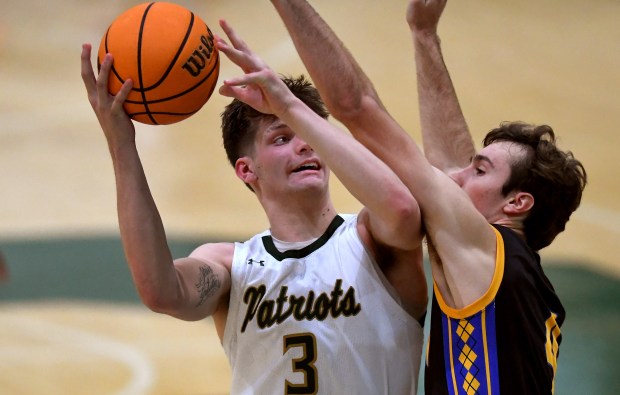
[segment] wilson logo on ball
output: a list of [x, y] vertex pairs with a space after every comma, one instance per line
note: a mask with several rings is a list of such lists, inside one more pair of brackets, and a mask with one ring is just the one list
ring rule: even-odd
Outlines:
[[215, 48], [214, 45], [214, 38], [213, 34], [209, 31], [209, 36], [202, 36], [201, 39], [202, 44], [195, 50], [187, 61], [182, 67], [190, 73], [194, 77], [199, 76], [202, 70], [204, 70], [208, 63], [208, 62], [212, 55]]

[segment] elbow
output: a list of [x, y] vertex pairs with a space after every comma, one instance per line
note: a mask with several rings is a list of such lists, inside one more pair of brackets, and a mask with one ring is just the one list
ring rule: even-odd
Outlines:
[[388, 194], [389, 200], [385, 203], [390, 205], [396, 214], [397, 217], [401, 218], [405, 221], [419, 220], [421, 218], [420, 209], [417, 201], [406, 186], [399, 181], [392, 186], [392, 192]]
[[422, 237], [421, 236], [421, 214], [417, 203], [406, 206], [399, 210], [398, 215], [398, 220], [402, 228], [410, 230], [409, 234], [413, 234], [417, 235], [415, 238], [416, 241], [421, 241]]
[[389, 203], [393, 209], [396, 217], [400, 219], [400, 221], [405, 222], [409, 222], [414, 219], [419, 215], [419, 208], [416, 201], [411, 194], [406, 194], [400, 193], [398, 194], [394, 194]]
[[422, 221], [421, 212], [418, 204], [411, 194], [407, 193], [406, 195], [397, 196], [389, 202], [393, 210], [395, 229], [397, 229], [397, 234], [401, 244], [400, 248], [407, 249], [417, 248], [422, 242], [423, 238]]
[[381, 108], [380, 102], [377, 96], [373, 94], [369, 94], [357, 95], [353, 94], [335, 101], [326, 103], [332, 116], [349, 128], [355, 125], [364, 123], [366, 118], [369, 114], [373, 114], [376, 110]]
[[153, 312], [175, 316], [175, 312], [179, 310], [181, 305], [181, 298], [172, 294], [168, 294], [164, 292], [160, 292], [156, 290], [139, 290], [139, 294], [143, 304]]
[[342, 122], [346, 124], [346, 121], [350, 119], [355, 119], [358, 114], [361, 113], [361, 109], [362, 107], [360, 98], [349, 97], [345, 98], [330, 102], [331, 101], [326, 100], [326, 104], [332, 116]]

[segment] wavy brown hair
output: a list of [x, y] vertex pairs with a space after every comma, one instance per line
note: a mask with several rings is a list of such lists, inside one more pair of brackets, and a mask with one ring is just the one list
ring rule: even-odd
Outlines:
[[504, 195], [516, 190], [530, 193], [534, 198], [534, 205], [524, 222], [524, 231], [527, 243], [533, 250], [537, 251], [549, 245], [559, 233], [563, 231], [571, 215], [579, 207], [587, 178], [586, 171], [580, 161], [576, 160], [570, 151], [562, 151], [557, 147], [555, 133], [549, 125], [534, 125], [522, 122], [505, 122], [488, 133], [482, 142], [485, 147], [499, 141], [513, 142], [526, 147], [526, 154], [520, 159], [511, 164], [511, 174], [501, 190]]

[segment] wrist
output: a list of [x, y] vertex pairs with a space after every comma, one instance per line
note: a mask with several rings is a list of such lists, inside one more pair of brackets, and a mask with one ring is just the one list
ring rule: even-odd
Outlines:
[[137, 154], [137, 147], [135, 141], [127, 139], [128, 140], [116, 141], [108, 140], [108, 148], [113, 161], [120, 160], [128, 155], [132, 156]]
[[290, 97], [283, 101], [277, 110], [273, 114], [287, 123], [293, 119], [300, 117], [300, 114], [304, 114], [307, 110], [312, 111], [302, 101], [291, 93]]
[[434, 46], [438, 45], [441, 41], [439, 36], [436, 30], [412, 30], [413, 37], [416, 43], [420, 44], [424, 46]]

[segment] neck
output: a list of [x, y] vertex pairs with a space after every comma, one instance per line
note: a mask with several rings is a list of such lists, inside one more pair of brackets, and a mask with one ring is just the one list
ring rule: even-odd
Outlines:
[[282, 241], [289, 242], [293, 242], [304, 241], [318, 237], [322, 235], [337, 214], [330, 199], [320, 205], [315, 201], [310, 205], [301, 205], [297, 202], [289, 205], [278, 205], [272, 209], [264, 206], [269, 220], [271, 233], [276, 238]]
[[513, 217], [508, 217], [495, 221], [492, 223], [506, 227], [512, 230], [516, 233], [522, 238], [525, 239], [525, 236], [523, 222], [524, 218], [518, 217], [517, 218]]

